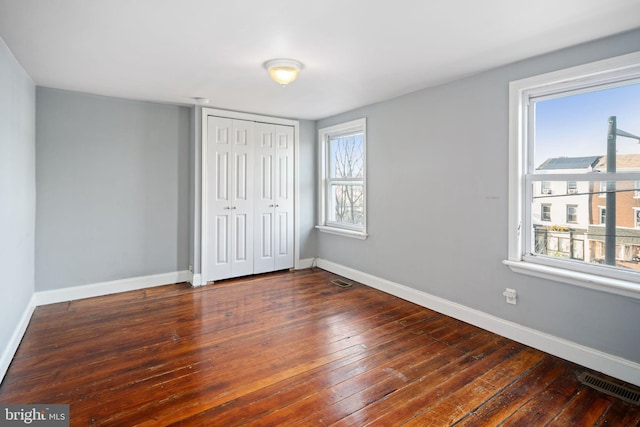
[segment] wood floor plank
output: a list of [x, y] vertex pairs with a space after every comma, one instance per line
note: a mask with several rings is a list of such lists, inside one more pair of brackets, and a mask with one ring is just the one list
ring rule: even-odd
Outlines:
[[595, 425], [608, 409], [611, 404], [610, 398], [590, 388], [583, 387], [576, 395], [568, 405], [549, 423], [549, 427], [580, 426], [591, 426]]
[[183, 283], [37, 307], [0, 389], [0, 403], [68, 403], [71, 407], [71, 426], [184, 426], [331, 425], [335, 426], [458, 425], [468, 426], [507, 425], [637, 425], [640, 421], [640, 408], [588, 388], [576, 379], [577, 366], [470, 325], [355, 282], [351, 288], [340, 288], [330, 282], [339, 277], [320, 268], [239, 278], [197, 288]]
[[424, 408], [428, 408], [437, 404], [446, 399], [456, 391], [467, 385], [491, 367], [495, 366], [520, 354], [524, 349], [520, 346], [513, 345], [501, 348], [479, 361], [475, 361], [462, 370], [456, 370], [452, 375], [447, 378], [441, 378], [434, 384], [430, 384], [429, 388], [419, 390], [416, 397], [412, 398], [407, 402], [401, 402], [390, 412], [384, 414], [375, 420], [375, 424], [389, 425], [395, 422], [399, 419], [406, 420], [410, 420], [420, 415], [424, 412]]
[[616, 404], [610, 406], [608, 411], [604, 414], [596, 424], [598, 427], [613, 426], [640, 426], [640, 407], [637, 405], [633, 405], [628, 403]]
[[494, 396], [520, 376], [539, 364], [545, 356], [538, 351], [527, 348], [511, 358], [494, 366], [477, 376], [471, 381], [449, 394], [442, 400], [436, 404], [423, 409], [421, 413], [405, 424], [409, 426], [434, 426], [451, 425], [463, 418], [474, 409], [490, 398]]
[[557, 378], [545, 391], [531, 399], [514, 414], [505, 420], [503, 426], [542, 425], [546, 425], [553, 420], [556, 416], [573, 398], [579, 387], [577, 380], [570, 375], [565, 375]]
[[[276, 425], [284, 423], [291, 424], [300, 417], [304, 417], [315, 410], [319, 399], [326, 403], [340, 394], [340, 388], [347, 386], [354, 387], [353, 381], [359, 378], [366, 377], [366, 381], [371, 381], [375, 377], [371, 373], [385, 367], [398, 360], [408, 363], [418, 357], [422, 358], [427, 354], [435, 354], [436, 349], [447, 348], [442, 344], [435, 341], [426, 342], [420, 337], [414, 336], [413, 341], [423, 340], [420, 346], [406, 353], [404, 343], [411, 342], [402, 340], [390, 341], [378, 347], [369, 349], [368, 355], [360, 359], [355, 359], [349, 363], [327, 372], [327, 376], [296, 377], [297, 381], [284, 384], [280, 383], [249, 396], [251, 400], [250, 405], [246, 405], [241, 402], [233, 402], [228, 406], [234, 406], [236, 411], [228, 411], [226, 407], [224, 412], [231, 412], [227, 415], [219, 414], [217, 408], [187, 421], [192, 425], [196, 425], [200, 422], [204, 422], [208, 417], [213, 417], [226, 425], [237, 425], [234, 421], [236, 416], [242, 416], [243, 423], [258, 420], [258, 415], [261, 423]], [[326, 396], [320, 396], [323, 392]]]
[[566, 375], [570, 373], [564, 363], [560, 363], [556, 359], [546, 358], [535, 368], [520, 377], [501, 393], [486, 401], [476, 409], [469, 412], [468, 416], [459, 421], [456, 425], [462, 427], [471, 427], [496, 426], [515, 412], [530, 399], [532, 395], [535, 395], [543, 390], [554, 380], [561, 375]]
[[[470, 376], [477, 375], [477, 370], [470, 374], [466, 371], [472, 366], [479, 370], [484, 369], [522, 350], [522, 345], [499, 340], [486, 343], [475, 349], [475, 354], [467, 353], [457, 358], [449, 358], [448, 363], [431, 368], [428, 364], [422, 367], [422, 376], [417, 380], [375, 402], [337, 421], [334, 425], [343, 426], [395, 423], [399, 420], [409, 420], [424, 407], [438, 400], [440, 396], [457, 387], [466, 379], [465, 372]], [[335, 409], [330, 407], [323, 409], [324, 413]], [[321, 414], [318, 418], [327, 419], [328, 415]]]

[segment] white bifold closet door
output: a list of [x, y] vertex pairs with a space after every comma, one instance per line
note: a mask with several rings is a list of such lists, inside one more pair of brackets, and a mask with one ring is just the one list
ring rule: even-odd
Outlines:
[[204, 227], [206, 246], [206, 282], [247, 275], [292, 268], [294, 264], [294, 127], [212, 116], [207, 116], [207, 124], [205, 164], [206, 190], [206, 213]]
[[278, 125], [263, 123], [255, 123], [255, 142], [254, 147], [255, 161], [254, 192], [255, 196], [254, 249], [254, 274], [290, 268], [294, 265], [293, 245], [294, 241], [293, 231], [294, 209], [294, 166], [294, 128], [290, 126]]
[[209, 116], [207, 126], [207, 215], [206, 222], [208, 267], [206, 281], [213, 281], [227, 278], [253, 274], [253, 258], [254, 248], [253, 244], [254, 206], [254, 160], [253, 155], [254, 147], [254, 122]]

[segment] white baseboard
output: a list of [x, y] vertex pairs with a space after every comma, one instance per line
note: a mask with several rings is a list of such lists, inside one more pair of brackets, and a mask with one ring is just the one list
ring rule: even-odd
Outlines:
[[29, 324], [32, 314], [36, 307], [35, 300], [35, 295], [33, 295], [29, 301], [18, 323], [15, 328], [7, 347], [4, 349], [0, 358], [0, 384], [1, 384], [17, 350]]
[[505, 337], [578, 364], [622, 380], [640, 387], [640, 364], [614, 355], [610, 354], [506, 320], [436, 296], [329, 261], [318, 259], [318, 267], [393, 295]]
[[106, 295], [164, 285], [189, 281], [191, 273], [187, 270], [174, 272], [118, 280], [52, 290], [48, 291], [41, 291], [34, 293], [35, 301], [37, 306], [68, 301]]
[[317, 259], [318, 258], [309, 258], [305, 259], [300, 259], [295, 266], [296, 271], [297, 270], [310, 268], [315, 265], [314, 264]]
[[202, 285], [206, 284], [202, 282], [202, 275], [198, 273], [199, 274], [194, 273], [190, 273], [190, 280], [187, 281], [194, 287], [204, 286]]

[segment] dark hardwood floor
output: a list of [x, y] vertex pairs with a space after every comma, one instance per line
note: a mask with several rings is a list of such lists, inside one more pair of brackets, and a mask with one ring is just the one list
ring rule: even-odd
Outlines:
[[227, 281], [195, 289], [184, 283], [40, 307], [36, 310], [16, 356], [0, 388], [0, 403], [70, 403], [71, 426], [154, 426], [158, 425], [209, 426], [260, 425], [411, 426], [511, 426], [631, 426], [640, 424], [640, 408], [586, 387], [576, 379], [581, 367], [357, 283], [346, 289], [329, 283], [338, 276], [316, 269], [272, 274]]

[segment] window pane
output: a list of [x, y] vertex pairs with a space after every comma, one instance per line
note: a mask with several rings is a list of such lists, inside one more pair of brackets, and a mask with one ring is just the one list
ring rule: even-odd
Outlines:
[[341, 184], [335, 183], [330, 185], [330, 206], [328, 214], [329, 221], [339, 223], [356, 226], [364, 226], [364, 203], [363, 190], [364, 188], [362, 184]]
[[329, 169], [328, 174], [329, 178], [363, 178], [364, 166], [364, 137], [362, 133], [358, 133], [352, 135], [335, 137], [329, 139]]
[[[617, 128], [635, 135], [640, 135], [640, 84], [632, 84], [620, 87], [549, 99], [535, 102], [535, 127], [534, 164], [537, 169], [550, 159], [557, 159], [555, 165], [547, 165], [547, 170], [554, 166], [568, 169], [572, 164], [569, 159], [561, 160], [563, 158], [577, 158], [607, 155], [607, 143], [608, 120], [611, 115], [617, 118]], [[627, 154], [640, 154], [640, 149], [636, 140], [618, 136], [616, 147], [618, 158], [617, 171], [627, 168], [619, 156]], [[582, 168], [584, 162], [578, 161], [577, 168]]]
[[634, 196], [637, 188], [636, 180], [616, 180], [609, 194], [615, 195], [615, 215], [612, 226], [614, 233], [612, 238], [606, 239], [607, 211], [607, 195], [605, 190], [604, 198], [600, 197], [600, 189], [607, 186], [609, 182], [597, 181], [576, 181], [577, 192], [570, 194], [554, 190], [566, 187], [566, 181], [557, 181], [532, 182], [531, 222], [533, 227], [532, 233], [531, 252], [535, 254], [557, 258], [577, 260], [593, 264], [605, 264], [605, 249], [607, 244], [615, 244], [615, 266], [625, 269], [640, 271], [640, 200]]

